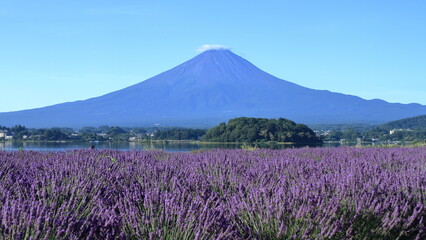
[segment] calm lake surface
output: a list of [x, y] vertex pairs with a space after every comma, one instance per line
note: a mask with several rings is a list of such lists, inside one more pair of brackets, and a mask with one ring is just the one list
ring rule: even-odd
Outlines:
[[[7, 151], [27, 150], [40, 151], [63, 151], [79, 149], [88, 149], [93, 145], [97, 149], [111, 149], [127, 151], [132, 150], [161, 150], [171, 152], [186, 152], [198, 150], [204, 150], [220, 148], [223, 149], [241, 149], [244, 144], [236, 143], [231, 143], [227, 144], [221, 143], [208, 143], [210, 144], [203, 143], [185, 142], [167, 141], [162, 142], [151, 142], [147, 143], [139, 142], [101, 142], [97, 143], [83, 142], [74, 143], [76, 142], [0, 142], [0, 150]], [[304, 147], [300, 146], [283, 144], [257, 144], [256, 146], [260, 148], [278, 149], [282, 149], [296, 147]]]

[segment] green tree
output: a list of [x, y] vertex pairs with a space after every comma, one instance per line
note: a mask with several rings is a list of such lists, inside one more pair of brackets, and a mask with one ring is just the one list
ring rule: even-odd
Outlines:
[[242, 117], [229, 120], [227, 124], [223, 123], [207, 131], [207, 133], [203, 136], [203, 140], [215, 142], [254, 142], [273, 141], [292, 142], [296, 143], [317, 144], [321, 142], [321, 141], [310, 128], [303, 124], [297, 124], [294, 122], [283, 118], [275, 119], [253, 118]]

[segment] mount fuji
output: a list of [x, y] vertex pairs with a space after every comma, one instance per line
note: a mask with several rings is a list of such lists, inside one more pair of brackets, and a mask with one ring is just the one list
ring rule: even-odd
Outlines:
[[246, 60], [225, 49], [217, 49], [203, 52], [190, 60], [158, 75], [134, 85], [105, 95], [85, 100], [58, 104], [41, 108], [20, 111], [0, 113], [0, 125], [9, 126], [19, 124], [29, 127], [75, 127], [109, 125], [128, 126], [148, 126], [159, 125], [164, 126], [209, 127], [232, 118], [244, 116], [250, 117], [276, 118], [281, 117], [308, 124], [333, 123], [379, 123], [426, 114], [426, 106], [418, 104], [408, 104], [390, 103], [378, 99], [366, 100], [359, 97], [322, 90], [316, 90], [304, 87], [275, 77], [261, 70]]

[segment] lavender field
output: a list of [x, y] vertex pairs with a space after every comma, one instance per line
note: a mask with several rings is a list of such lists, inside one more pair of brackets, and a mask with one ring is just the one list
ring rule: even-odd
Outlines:
[[63, 152], [34, 152], [30, 151], [0, 152], [0, 239], [425, 239], [426, 203], [426, 148], [370, 148], [366, 149], [350, 148], [307, 148], [283, 150], [216, 150], [193, 153], [170, 153], [158, 151], [99, 151], [83, 150]]

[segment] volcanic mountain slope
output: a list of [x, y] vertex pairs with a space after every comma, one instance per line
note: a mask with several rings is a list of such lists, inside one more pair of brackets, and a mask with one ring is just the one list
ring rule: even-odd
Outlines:
[[250, 117], [276, 118], [281, 117], [304, 123], [380, 123], [403, 118], [426, 114], [426, 106], [415, 104], [407, 104], [389, 103], [382, 100], [365, 100], [359, 97], [320, 90], [309, 89], [287, 81], [279, 79], [259, 69], [251, 63], [228, 50], [209, 50], [174, 68], [135, 85], [101, 96], [82, 101], [66, 103], [35, 109], [14, 112], [0, 113], [0, 125], [11, 125], [20, 124], [30, 127], [45, 127], [62, 126], [75, 127], [108, 125], [131, 126], [149, 126], [155, 124], [171, 126], [208, 127], [235, 117], [245, 116]]

